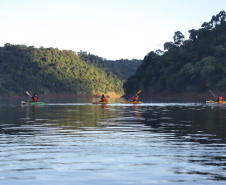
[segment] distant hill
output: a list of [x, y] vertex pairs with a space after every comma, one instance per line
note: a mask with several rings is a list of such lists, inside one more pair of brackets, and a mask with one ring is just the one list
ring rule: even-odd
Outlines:
[[195, 30], [193, 29], [189, 30], [190, 35], [188, 40], [184, 40], [184, 35], [178, 30], [173, 37], [173, 41], [166, 42], [164, 45], [164, 52], [160, 50], [150, 52], [145, 56], [141, 66], [139, 66], [135, 74], [130, 77], [124, 84], [125, 91], [126, 93], [135, 92], [141, 89], [146, 93], [175, 92], [203, 92], [210, 89], [221, 91], [226, 91], [226, 16], [225, 11], [221, 11], [217, 16], [213, 16], [210, 22], [204, 22], [199, 30]]
[[51, 93], [54, 94], [59, 94], [86, 95], [90, 96], [96, 93], [102, 94], [100, 93], [115, 95], [115, 94], [122, 95], [124, 94], [123, 83], [128, 77], [135, 73], [137, 66], [142, 62], [138, 60], [132, 60], [108, 61], [94, 55], [88, 54], [85, 52], [79, 52], [77, 55], [74, 51], [66, 50], [62, 51], [56, 48], [35, 48], [31, 46], [19, 45], [13, 45], [6, 43], [4, 47], [0, 47], [0, 96], [9, 96], [13, 94], [25, 95], [25, 89], [32, 93], [45, 94]]
[[139, 65], [140, 66], [142, 62], [142, 60], [133, 59], [131, 60], [125, 59], [115, 60], [107, 60], [100, 57], [96, 56], [92, 54], [87, 54], [87, 52], [80, 51], [78, 54], [79, 58], [91, 65], [99, 68], [107, 72], [111, 72], [117, 76], [120, 80], [124, 81], [126, 80], [135, 73]]

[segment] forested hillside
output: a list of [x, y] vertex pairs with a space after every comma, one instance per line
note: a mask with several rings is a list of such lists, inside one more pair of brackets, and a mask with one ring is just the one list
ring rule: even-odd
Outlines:
[[150, 53], [146, 55], [141, 65], [133, 76], [132, 75], [124, 85], [126, 93], [135, 92], [141, 89], [147, 92], [203, 92], [210, 89], [222, 91], [226, 91], [226, 16], [225, 11], [221, 11], [217, 16], [213, 16], [210, 22], [204, 22], [199, 30], [193, 29], [189, 30], [190, 36], [188, 40], [184, 40], [184, 35], [178, 30], [173, 37], [173, 41], [166, 42], [164, 45], [165, 52], [158, 50]]
[[92, 95], [96, 93], [102, 93], [114, 95], [114, 94], [123, 95], [124, 92], [123, 87], [123, 82], [131, 75], [135, 72], [137, 67], [142, 62], [137, 60], [129, 61], [107, 61], [97, 56], [88, 54], [85, 52], [79, 52], [77, 55], [75, 52], [67, 50], [61, 50], [54, 48], [35, 48], [31, 46], [30, 47], [23, 45], [12, 45], [8, 43], [3, 47], [0, 47], [0, 96], [8, 96], [13, 94], [24, 95], [25, 89], [32, 93], [45, 94], [51, 93], [56, 94], [61, 94], [59, 93], [78, 95]]
[[99, 68], [102, 69], [108, 73], [112, 72], [114, 74], [121, 80], [124, 81], [126, 80], [135, 73], [139, 65], [140, 66], [142, 62], [141, 60], [134, 59], [130, 60], [126, 59], [122, 59], [113, 61], [104, 59], [100, 57], [91, 54], [87, 54], [87, 52], [80, 51], [78, 54], [79, 58], [91, 65]]

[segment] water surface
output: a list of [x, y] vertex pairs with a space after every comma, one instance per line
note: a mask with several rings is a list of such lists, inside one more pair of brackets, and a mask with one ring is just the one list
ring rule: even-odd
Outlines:
[[182, 185], [201, 184], [226, 184], [226, 105], [207, 105], [202, 102], [183, 103], [157, 102], [148, 101], [140, 105], [130, 105], [120, 104], [120, 99], [111, 100], [112, 104], [104, 105], [91, 105], [92, 99], [47, 99], [44, 106], [20, 106], [20, 100], [0, 100], [0, 184], [14, 185], [37, 184], [52, 184], [56, 185], [67, 184], [71, 185], [78, 184], [85, 185], [90, 184], [94, 185], [159, 184], [178, 184]]

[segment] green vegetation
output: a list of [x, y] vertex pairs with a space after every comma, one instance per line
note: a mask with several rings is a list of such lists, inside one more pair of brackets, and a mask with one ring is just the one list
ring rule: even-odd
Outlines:
[[220, 13], [212, 17], [211, 21], [203, 23], [200, 29], [196, 30], [189, 30], [190, 35], [188, 41], [180, 31], [176, 31], [172, 41], [166, 42], [164, 45], [165, 52], [160, 50], [152, 51], [145, 56], [143, 62], [135, 59], [131, 60], [120, 60], [112, 61], [81, 51], [77, 53], [69, 50], [61, 50], [54, 48], [35, 48], [31, 46], [5, 44], [5, 46], [0, 48], [0, 96], [7, 96], [14, 94], [24, 95], [25, 90], [41, 94], [46, 93], [61, 94], [61, 93], [77, 95], [92, 95], [96, 93], [113, 94], [123, 94], [125, 89], [126, 93], [136, 92], [141, 89], [145, 92], [203, 92], [209, 89], [224, 91], [226, 90], [226, 16], [225, 11], [221, 11]]
[[211, 88], [216, 90], [225, 91], [226, 89], [226, 16], [225, 11], [221, 11], [220, 13], [212, 17], [211, 21], [203, 23], [200, 29], [196, 30], [189, 30], [190, 35], [189, 40], [184, 40], [184, 35], [179, 31], [176, 32], [173, 38], [174, 42], [171, 41], [164, 44], [164, 48], [165, 52], [158, 50], [150, 53], [146, 55], [141, 65], [133, 76], [132, 75], [124, 85], [125, 92], [128, 93], [137, 91], [141, 89], [147, 92], [202, 92]]
[[141, 60], [134, 59], [130, 60], [126, 59], [122, 59], [113, 61], [107, 60], [97, 56], [91, 54], [87, 54], [87, 52], [80, 51], [78, 54], [79, 58], [86, 62], [87, 63], [95, 67], [97, 67], [103, 70], [108, 73], [112, 73], [116, 75], [120, 80], [124, 81], [128, 79], [129, 77], [135, 73], [139, 65], [141, 65]]
[[116, 61], [107, 61], [97, 56], [88, 54], [85, 52], [79, 52], [77, 55], [75, 52], [66, 50], [61, 51], [61, 50], [53, 48], [35, 48], [31, 46], [29, 47], [22, 45], [12, 45], [8, 43], [3, 47], [0, 47], [0, 96], [8, 96], [14, 94], [25, 95], [25, 89], [33, 93], [44, 94], [50, 93], [57, 94], [63, 93], [77, 95], [93, 95], [94, 93], [117, 94], [121, 95], [124, 93], [123, 86], [123, 82], [136, 71], [136, 68], [142, 61], [134, 60], [130, 61], [126, 60]]

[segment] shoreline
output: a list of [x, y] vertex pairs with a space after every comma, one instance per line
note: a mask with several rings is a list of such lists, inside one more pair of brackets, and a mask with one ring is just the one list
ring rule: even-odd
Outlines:
[[[200, 99], [213, 100], [216, 98], [208, 91], [204, 92], [187, 92], [183, 93], [167, 92], [156, 93], [150, 92], [141, 92], [139, 95], [139, 99]], [[224, 98], [222, 99], [226, 99], [226, 92], [216, 91], [217, 92], [213, 92], [216, 97], [218, 94]], [[126, 98], [131, 97], [134, 95], [132, 94], [126, 94], [128, 95], [123, 95], [122, 98]]]
[[[95, 95], [91, 96], [83, 95], [78, 95], [62, 94], [42, 94], [37, 96], [43, 98], [41, 99], [46, 98], [63, 98], [67, 99], [68, 98], [99, 98], [99, 96]], [[0, 96], [0, 99], [16, 99], [29, 98], [28, 94], [26, 97], [26, 95], [24, 96], [20, 96], [16, 94], [15, 95], [7, 96], [9, 97], [4, 97]], [[108, 98], [120, 98], [123, 96], [119, 95], [106, 95], [108, 94], [104, 95]]]
[[[145, 92], [141, 92], [139, 95], [139, 99], [200, 99], [213, 100], [215, 99], [213, 95], [208, 91], [206, 92], [189, 92], [183, 93], [163, 92], [159, 93]], [[60, 94], [55, 94], [49, 93], [51, 94], [42, 94], [38, 96], [41, 98], [67, 98], [98, 98], [100, 97], [96, 95], [90, 96], [84, 95], [80, 95]], [[125, 98], [125, 99], [129, 98], [133, 96], [133, 94], [119, 95], [110, 95], [106, 94], [105, 96], [108, 98]], [[30, 97], [28, 96], [20, 96], [15, 94], [7, 97], [1, 97], [0, 95], [0, 99], [21, 99]], [[214, 94], [216, 97], [218, 94], [224, 98], [222, 99], [226, 99], [226, 92], [222, 92], [218, 91], [214, 92]]]

